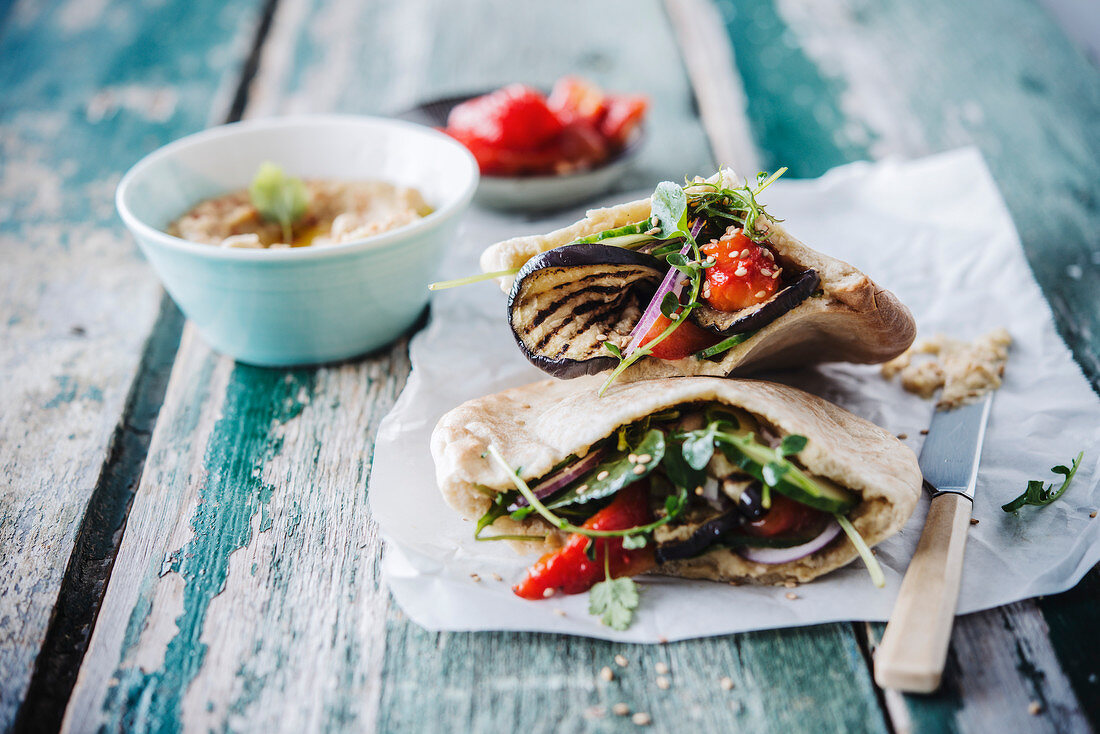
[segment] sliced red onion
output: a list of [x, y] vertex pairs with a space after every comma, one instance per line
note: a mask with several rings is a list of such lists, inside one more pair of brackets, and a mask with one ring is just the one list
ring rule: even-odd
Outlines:
[[766, 564], [779, 564], [794, 561], [809, 555], [825, 547], [841, 532], [841, 526], [833, 519], [818, 536], [804, 544], [787, 548], [742, 547], [737, 550], [738, 554], [750, 561]]
[[[626, 348], [622, 351], [623, 357], [629, 357], [639, 346], [641, 341], [650, 330], [657, 319], [661, 314], [661, 305], [666, 294], [673, 293], [678, 299], [684, 287], [682, 274], [674, 267], [670, 266], [669, 270], [644, 312], [641, 318], [629, 334], [629, 341]], [[702, 228], [704, 221], [701, 216], [695, 222], [691, 231], [691, 238], [680, 251], [680, 255], [686, 255], [691, 251], [694, 238], [697, 237]]]
[[[536, 497], [541, 500], [559, 490], [589, 471], [598, 464], [606, 449], [599, 449], [590, 453], [576, 462], [563, 468], [541, 482], [532, 490]], [[521, 496], [507, 509], [511, 512], [529, 505], [526, 498]]]

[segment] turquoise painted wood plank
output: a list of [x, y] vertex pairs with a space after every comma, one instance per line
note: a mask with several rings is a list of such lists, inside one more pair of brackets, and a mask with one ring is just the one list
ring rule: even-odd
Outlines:
[[[1096, 340], [1100, 285], [1100, 215], [1095, 204], [1100, 194], [1100, 85], [1095, 71], [1038, 6], [1028, 2], [989, 4], [979, 12], [935, 0], [866, 6], [845, 3], [741, 2], [719, 1], [750, 99], [749, 112], [769, 165], [789, 164], [797, 175], [816, 175], [839, 161], [892, 154], [919, 155], [970, 143], [981, 147], [1009, 204], [1036, 276], [1053, 306], [1061, 331], [1095, 387], [1099, 383], [1100, 347]], [[1100, 649], [1095, 614], [1078, 602], [1053, 599], [1038, 607], [1032, 601], [960, 619], [952, 639], [956, 654], [943, 690], [933, 697], [908, 697], [892, 708], [897, 729], [915, 721], [917, 730], [1075, 730], [1083, 726], [1081, 705], [1096, 727], [1096, 681], [1100, 672], [1095, 656], [1080, 651]], [[1027, 713], [1033, 700], [1044, 709], [1039, 718]], [[1099, 573], [1094, 569], [1086, 583], [1094, 586]]]
[[[66, 731], [144, 727], [157, 730], [383, 730], [550, 729], [562, 724], [597, 731], [634, 726], [617, 717], [589, 718], [560, 702], [592, 698], [592, 677], [613, 653], [607, 643], [540, 635], [431, 635], [406, 622], [379, 584], [377, 561], [380, 545], [364, 497], [373, 431], [403, 384], [408, 368], [405, 344], [357, 363], [303, 372], [246, 370], [213, 357], [188, 328], [98, 625], [66, 718]], [[676, 142], [650, 146], [630, 185], [712, 165], [671, 34], [657, 1], [525, 7], [487, 2], [475, 6], [425, 1], [386, 6], [281, 0], [265, 48], [246, 114], [315, 110], [385, 112], [439, 94], [521, 79], [547, 83], [564, 72], [581, 70], [612, 88], [645, 89], [655, 96], [654, 139]], [[618, 692], [664, 727], [685, 714], [674, 702], [688, 701], [692, 720], [715, 729], [764, 728], [771, 722], [798, 730], [885, 731], [857, 639], [849, 626], [836, 625], [784, 634], [766, 633], [629, 650], [639, 675]], [[667, 660], [679, 682], [662, 698], [650, 679], [657, 660]], [[481, 708], [455, 718], [462, 701], [473, 696]], [[467, 672], [479, 660], [493, 667], [476, 680]], [[722, 674], [736, 680], [732, 697], [717, 684]], [[608, 34], [628, 17], [632, 34]], [[511, 691], [540, 692], [536, 701], [516, 698]], [[220, 503], [214, 516], [202, 506], [209, 502]]]
[[[124, 170], [146, 152], [172, 138], [202, 127], [212, 115], [226, 114], [227, 98], [247, 50], [255, 3], [250, 0], [229, 2], [100, 3], [88, 2], [24, 2], [0, 6], [0, 245], [5, 257], [0, 273], [0, 369], [6, 381], [0, 396], [0, 600], [0, 731], [10, 728], [23, 698], [88, 499], [97, 484], [159, 306], [160, 289], [114, 216], [113, 190]], [[184, 6], [196, 14], [181, 19]]]

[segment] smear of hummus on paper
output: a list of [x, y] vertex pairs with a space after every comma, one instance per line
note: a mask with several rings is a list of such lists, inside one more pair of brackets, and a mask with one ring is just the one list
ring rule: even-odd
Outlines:
[[[960, 341], [940, 334], [930, 339], [919, 341], [903, 354], [882, 366], [882, 374], [888, 380], [899, 374], [903, 388], [929, 400], [939, 388], [944, 389], [936, 406], [943, 409], [956, 408], [1000, 387], [1012, 339], [1006, 329], [999, 328], [971, 342]], [[928, 359], [913, 359], [921, 355], [929, 355]]]

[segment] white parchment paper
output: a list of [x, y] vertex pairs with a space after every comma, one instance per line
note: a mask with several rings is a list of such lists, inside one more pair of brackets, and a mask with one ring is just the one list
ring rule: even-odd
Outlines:
[[[1008, 212], [978, 152], [968, 149], [910, 162], [857, 163], [836, 169], [817, 181], [779, 181], [766, 192], [769, 211], [786, 221], [783, 226], [810, 246], [854, 264], [900, 297], [917, 316], [918, 338], [940, 332], [969, 339], [1003, 324], [1015, 338], [1004, 386], [996, 395], [982, 455], [974, 515], [980, 522], [970, 530], [959, 612], [967, 613], [1070, 588], [1100, 559], [1100, 521], [1089, 516], [1100, 504], [1100, 404], [1055, 329], [1048, 306], [1030, 272]], [[386, 540], [383, 573], [398, 603], [414, 621], [432, 630], [535, 630], [641, 642], [651, 642], [842, 620], [887, 620], [928, 509], [925, 497], [903, 532], [877, 547], [887, 578], [886, 589], [876, 589], [859, 561], [798, 589], [798, 600], [786, 599], [788, 589], [642, 577], [642, 602], [631, 629], [620, 633], [602, 626], [586, 612], [587, 595], [559, 596], [540, 602], [521, 601], [509, 589], [534, 558], [516, 556], [506, 544], [473, 542], [473, 527], [446, 506], [436, 488], [428, 438], [440, 415], [466, 400], [543, 377], [519, 354], [505, 321], [505, 298], [492, 282], [439, 292], [433, 302], [431, 323], [411, 343], [412, 374], [400, 399], [380, 427], [369, 490], [372, 509]], [[933, 407], [881, 378], [876, 367], [831, 365], [817, 369], [768, 376], [819, 394], [899, 435], [918, 453]], [[475, 210], [441, 268], [440, 279], [478, 273], [477, 256], [486, 245], [510, 236], [548, 231], [578, 218], [579, 211], [548, 220], [525, 221]], [[1021, 492], [1030, 478], [1056, 479], [1048, 470], [1084, 449], [1085, 459], [1070, 490], [1055, 504], [1007, 515], [998, 507]]]

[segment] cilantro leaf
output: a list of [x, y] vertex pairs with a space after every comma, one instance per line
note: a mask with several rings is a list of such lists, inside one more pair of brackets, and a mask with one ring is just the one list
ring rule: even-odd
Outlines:
[[1082, 450], [1073, 461], [1071, 467], [1060, 465], [1053, 467], [1050, 471], [1065, 477], [1060, 487], [1055, 491], [1053, 482], [1049, 486], [1045, 486], [1042, 480], [1031, 480], [1022, 494], [1011, 501], [1003, 505], [1001, 509], [1006, 512], [1016, 512], [1025, 505], [1040, 506], [1049, 505], [1062, 496], [1069, 486], [1083, 458]]
[[283, 231], [283, 237], [288, 245], [293, 241], [292, 225], [304, 215], [309, 205], [309, 194], [302, 180], [285, 174], [281, 167], [266, 161], [259, 168], [249, 187], [249, 194], [251, 202], [263, 219], [279, 223]]
[[630, 626], [634, 611], [639, 606], [639, 593], [635, 583], [629, 576], [615, 579], [607, 579], [594, 585], [589, 592], [589, 613], [599, 617], [604, 625], [619, 631], [625, 630]]

